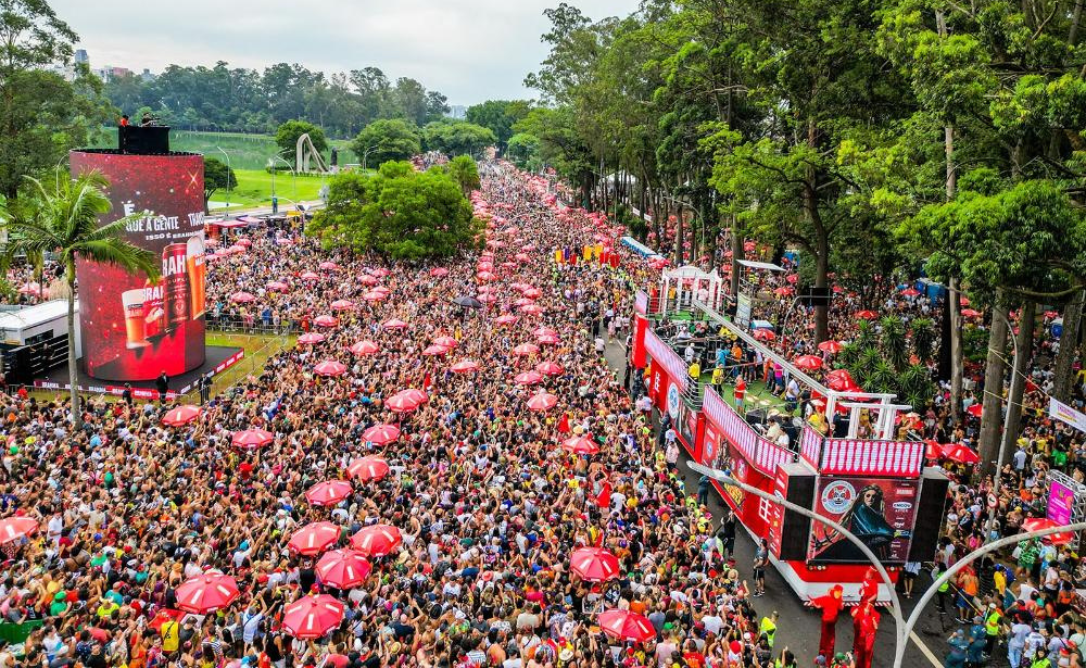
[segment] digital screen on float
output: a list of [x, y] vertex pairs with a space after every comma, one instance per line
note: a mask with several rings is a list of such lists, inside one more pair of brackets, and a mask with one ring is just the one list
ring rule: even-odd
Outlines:
[[164, 371], [171, 377], [201, 366], [205, 359], [205, 277], [203, 193], [203, 157], [197, 154], [133, 155], [107, 151], [73, 151], [70, 158], [72, 175], [96, 170], [107, 178], [112, 211], [101, 218], [102, 225], [130, 215], [148, 212], [127, 224], [125, 238], [131, 243], [154, 253], [161, 262], [160, 278], [153, 283], [142, 273], [132, 275], [119, 267], [77, 260], [77, 271], [82, 349], [85, 370], [92, 378], [121, 381], [152, 380]]

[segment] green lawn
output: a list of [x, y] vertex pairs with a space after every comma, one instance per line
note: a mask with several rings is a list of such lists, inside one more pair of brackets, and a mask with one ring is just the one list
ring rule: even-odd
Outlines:
[[[279, 149], [272, 135], [186, 131], [174, 129], [171, 133], [171, 149], [176, 151], [193, 152], [215, 157], [225, 162], [226, 158], [219, 149], [223, 149], [229, 156], [230, 165], [234, 170], [263, 170], [269, 159], [276, 154]], [[340, 149], [340, 165], [358, 161], [349, 149], [350, 140], [331, 140], [331, 144]], [[116, 148], [116, 128], [107, 128], [106, 137], [97, 148]], [[282, 162], [276, 160], [277, 165], [283, 166]]]
[[[238, 187], [229, 193], [230, 208], [260, 206], [270, 205], [272, 193], [272, 174], [264, 170], [256, 170], [234, 169], [238, 182]], [[322, 184], [327, 183], [329, 178], [301, 175], [295, 178], [289, 173], [280, 173], [275, 176], [275, 191], [278, 197], [281, 209], [289, 208], [290, 200], [297, 202], [309, 201], [318, 199]], [[228, 195], [225, 190], [218, 190], [212, 197], [212, 202], [219, 203], [218, 210], [223, 210], [222, 204], [227, 201]], [[217, 209], [214, 203], [211, 208]]]
[[246, 352], [242, 361], [215, 377], [213, 381], [213, 394], [218, 394], [250, 375], [259, 376], [267, 360], [276, 353], [295, 344], [297, 336], [254, 335], [232, 332], [208, 331], [206, 335], [206, 346], [240, 347]]

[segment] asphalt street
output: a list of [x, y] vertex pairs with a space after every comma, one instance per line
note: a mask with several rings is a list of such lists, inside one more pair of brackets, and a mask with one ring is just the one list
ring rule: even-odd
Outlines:
[[[790, 648], [800, 660], [800, 666], [811, 666], [817, 651], [820, 633], [819, 612], [803, 604], [773, 567], [767, 571], [765, 596], [753, 599], [753, 604], [761, 617], [776, 611], [780, 614], [776, 643], [777, 648]], [[942, 667], [947, 648], [946, 639], [958, 625], [949, 617], [942, 624], [933, 602], [917, 626], [906, 650], [904, 666], [915, 668]], [[883, 610], [872, 666], [876, 668], [893, 668], [895, 625], [889, 610]], [[747, 532], [739, 530], [736, 542], [736, 561], [741, 578], [750, 578], [756, 544]], [[619, 381], [623, 381], [626, 368], [626, 350], [618, 341], [608, 344], [604, 356], [615, 371]], [[837, 625], [837, 651], [851, 651], [853, 639], [852, 619], [842, 616]], [[917, 579], [913, 600], [902, 599], [905, 617], [911, 613], [919, 596], [932, 583], [929, 574], [925, 572]], [[689, 459], [684, 450], [679, 468], [687, 490], [696, 492], [699, 476], [686, 465]], [[709, 506], [715, 520], [719, 520], [726, 506], [715, 488], [711, 492]]]

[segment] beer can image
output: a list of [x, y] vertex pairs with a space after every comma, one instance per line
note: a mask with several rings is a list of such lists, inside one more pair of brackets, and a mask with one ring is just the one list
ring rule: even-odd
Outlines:
[[205, 271], [206, 273], [204, 239], [200, 236], [191, 236], [186, 243], [186, 250], [187, 254], [186, 263], [190, 296], [191, 300], [190, 311], [192, 319], [197, 319], [205, 314]]
[[165, 287], [164, 301], [165, 325], [167, 329], [175, 329], [188, 319], [190, 311], [189, 307], [190, 301], [188, 272], [186, 260], [187, 244], [183, 243], [174, 243], [164, 247], [162, 253], [162, 270], [161, 274]]

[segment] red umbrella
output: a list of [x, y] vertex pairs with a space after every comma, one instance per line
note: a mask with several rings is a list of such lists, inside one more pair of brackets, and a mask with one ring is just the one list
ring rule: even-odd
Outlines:
[[774, 290], [774, 294], [779, 297], [784, 297], [793, 294], [794, 288], [785, 286], [787, 287], [779, 287]]
[[365, 430], [362, 435], [364, 441], [380, 445], [386, 445], [397, 440], [401, 434], [401, 430], [396, 425], [390, 424], [379, 424]]
[[818, 349], [821, 351], [833, 354], [837, 354], [842, 350], [843, 346], [840, 342], [829, 340], [818, 344]]
[[450, 370], [455, 373], [466, 373], [478, 371], [480, 367], [475, 361], [469, 360], [465, 360], [455, 364], [450, 367]]
[[376, 302], [382, 301], [388, 297], [386, 293], [376, 290], [372, 290], [363, 294], [363, 299], [367, 301]]
[[447, 269], [440, 267], [431, 269], [430, 275], [434, 277], [443, 277], [449, 274]]
[[232, 437], [232, 444], [236, 447], [253, 450], [260, 448], [269, 444], [274, 440], [274, 436], [271, 432], [261, 429], [251, 429], [235, 432]]
[[10, 517], [0, 520], [0, 545], [19, 540], [37, 531], [39, 524], [36, 520], [28, 517]]
[[339, 265], [333, 262], [329, 261], [319, 263], [319, 268], [326, 271], [334, 271], [339, 269]]
[[424, 349], [422, 354], [428, 356], [442, 356], [448, 354], [450, 351], [450, 348], [434, 344]]
[[562, 447], [566, 450], [575, 454], [590, 455], [598, 453], [599, 449], [598, 445], [590, 439], [582, 436], [578, 436], [569, 439], [563, 442]]
[[526, 298], [535, 300], [539, 298], [542, 294], [540, 290], [533, 287], [529, 287], [522, 291], [522, 295]]
[[982, 313], [973, 309], [967, 308], [961, 310], [961, 315], [967, 318], [971, 318], [980, 317]]
[[426, 403], [429, 401], [429, 397], [425, 391], [413, 388], [402, 391], [403, 394], [414, 399], [420, 404]]
[[550, 376], [556, 376], [564, 374], [564, 368], [555, 362], [547, 361], [541, 363], [536, 366], [536, 369], [539, 373]]
[[348, 467], [347, 471], [350, 476], [364, 482], [374, 481], [378, 481], [389, 475], [390, 469], [386, 461], [380, 457], [372, 456], [368, 456], [353, 460]]
[[456, 347], [460, 344], [455, 338], [448, 336], [443, 336], [436, 338], [433, 342], [434, 345], [437, 345], [442, 347], [451, 349]]
[[542, 392], [531, 397], [527, 403], [529, 410], [540, 412], [548, 410], [557, 405], [558, 400], [556, 396], [545, 392]]
[[976, 452], [960, 443], [954, 443], [942, 446], [942, 452], [943, 458], [963, 464], [976, 464], [980, 462], [980, 457]]
[[360, 586], [365, 582], [372, 570], [372, 565], [362, 554], [350, 549], [341, 549], [328, 552], [321, 557], [315, 568], [316, 573], [322, 583], [343, 590], [354, 588]]
[[528, 371], [515, 376], [514, 380], [515, 384], [527, 386], [538, 384], [544, 381], [544, 376], [538, 372], [534, 371]]
[[517, 356], [528, 356], [539, 352], [538, 346], [531, 344], [523, 344], [516, 346], [513, 350], [513, 354]]
[[385, 406], [395, 412], [411, 412], [417, 409], [423, 402], [405, 390], [395, 394], [385, 401]]
[[187, 580], [176, 589], [176, 607], [184, 611], [199, 615], [205, 615], [215, 612], [228, 606], [239, 597], [240, 593], [234, 578], [213, 570], [198, 575]]
[[620, 574], [620, 568], [618, 558], [606, 549], [594, 547], [586, 547], [575, 550], [570, 557], [571, 571], [587, 581], [594, 582], [603, 582], [617, 578]]
[[879, 315], [875, 312], [870, 310], [862, 310], [855, 313], [854, 315], [855, 319], [870, 320], [876, 319]]
[[173, 427], [179, 427], [189, 423], [197, 419], [201, 414], [202, 410], [199, 406], [191, 405], [182, 405], [171, 409], [163, 416], [162, 420], [163, 424]]
[[[1023, 521], [1021, 527], [1024, 532], [1028, 533], [1065, 526], [1047, 518], [1028, 518]], [[1067, 544], [1073, 540], [1073, 534], [1069, 532], [1060, 532], [1058, 533], [1050, 534], [1042, 539], [1055, 545]]]
[[333, 316], [327, 315], [322, 315], [315, 318], [314, 322], [317, 326], [329, 328], [339, 326], [339, 320]]
[[547, 327], [539, 327], [532, 331], [532, 335], [538, 338], [549, 336], [558, 336], [557, 331], [551, 328]]
[[937, 441], [929, 439], [924, 441], [925, 447], [925, 454], [924, 456], [925, 460], [933, 461], [942, 458], [943, 448], [945, 446], [940, 445]]
[[901, 291], [902, 296], [911, 297], [915, 297], [921, 294], [919, 291], [914, 288], [907, 288]]
[[523, 307], [535, 304], [534, 303], [534, 300], [524, 297], [522, 297], [513, 302], [514, 307]]
[[349, 300], [343, 299], [333, 301], [330, 307], [333, 311], [346, 311], [350, 310], [354, 308], [354, 303]]
[[372, 341], [368, 340], [364, 340], [355, 343], [349, 347], [349, 351], [354, 355], [363, 356], [372, 355], [377, 353], [380, 351], [380, 347]]
[[489, 271], [482, 271], [477, 274], [477, 279], [481, 281], [492, 281], [496, 278], [495, 274]]
[[405, 329], [408, 327], [408, 323], [404, 321], [399, 319], [394, 318], [387, 321], [382, 325], [383, 329], [390, 330], [394, 330]]
[[772, 330], [764, 329], [756, 329], [752, 335], [756, 340], [763, 341], [770, 341], [775, 340], [776, 336]]
[[980, 403], [974, 403], [967, 408], [967, 413], [977, 418], [981, 418], [983, 411], [983, 405]]
[[365, 286], [375, 286], [379, 284], [379, 280], [373, 276], [369, 275], [362, 275], [358, 280], [358, 282]]
[[807, 370], [814, 370], [822, 367], [822, 359], [813, 355], [802, 355], [795, 358], [793, 361], [794, 366], [800, 369]]
[[275, 291], [284, 293], [289, 291], [289, 287], [286, 283], [279, 281], [271, 281], [266, 284], [266, 289], [270, 291]]
[[230, 301], [237, 303], [250, 303], [255, 301], [255, 296], [250, 293], [246, 292], [237, 292], [230, 295]]
[[971, 302], [966, 296], [962, 295], [960, 298], [959, 302], [961, 306], [965, 307], [970, 306]]
[[396, 526], [378, 524], [362, 528], [351, 539], [351, 545], [365, 556], [374, 557], [382, 557], [397, 551], [402, 543], [402, 535]]
[[320, 553], [338, 541], [341, 531], [339, 527], [329, 522], [323, 521], [308, 524], [292, 534], [287, 547], [304, 556], [313, 556]]
[[495, 319], [495, 323], [502, 326], [515, 324], [519, 319], [515, 316], [510, 314], [506, 314], [500, 316]]
[[744, 243], [744, 252], [752, 252], [756, 250], [757, 246], [755, 242], [749, 241]]
[[314, 272], [308, 271], [301, 274], [300, 277], [302, 280], [309, 281], [316, 281], [320, 280], [320, 276]]
[[352, 492], [352, 488], [349, 482], [341, 480], [332, 480], [318, 483], [314, 485], [305, 492], [305, 497], [310, 504], [316, 506], [324, 506], [335, 505], [349, 496]]
[[788, 284], [797, 284], [799, 280], [798, 274], [791, 274], [785, 277]]
[[316, 365], [313, 369], [316, 374], [323, 377], [335, 377], [340, 376], [346, 373], [347, 367], [343, 364], [337, 361], [331, 360], [326, 360]]
[[533, 315], [537, 315], [544, 312], [544, 308], [536, 304], [527, 304], [527, 305], [520, 307], [520, 312], [526, 314]]
[[318, 344], [324, 342], [327, 338], [322, 334], [315, 332], [304, 334], [298, 338], [298, 344], [309, 345]]
[[341, 624], [345, 609], [343, 604], [331, 596], [322, 594], [317, 596], [308, 595], [291, 604], [285, 608], [282, 620], [282, 626], [285, 631], [292, 636], [299, 639], [314, 639], [322, 637], [336, 628]]
[[607, 635], [622, 641], [629, 641], [643, 643], [656, 639], [656, 632], [650, 621], [642, 615], [621, 609], [613, 609], [600, 614], [598, 618], [598, 624]]
[[551, 335], [547, 334], [549, 335], [540, 336], [537, 340], [540, 344], [553, 345], [560, 343], [560, 339], [555, 335]]

